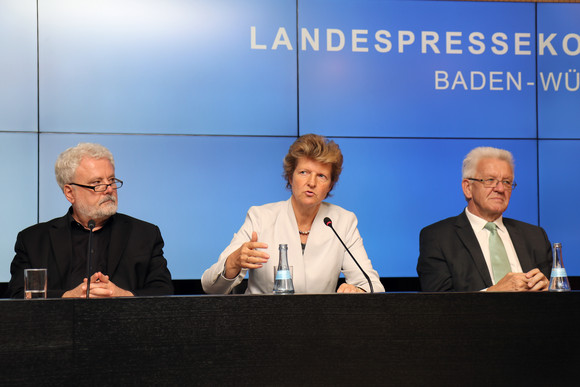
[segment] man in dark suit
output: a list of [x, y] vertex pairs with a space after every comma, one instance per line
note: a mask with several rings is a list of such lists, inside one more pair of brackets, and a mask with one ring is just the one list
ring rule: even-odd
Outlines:
[[551, 245], [543, 228], [501, 216], [507, 208], [512, 190], [515, 186], [513, 157], [510, 152], [500, 149], [485, 147], [472, 149], [463, 162], [463, 177], [462, 184], [463, 192], [468, 204], [465, 210], [460, 215], [443, 220], [424, 228], [420, 234], [420, 253], [417, 268], [422, 290], [431, 292], [446, 291], [544, 291], [548, 289], [551, 264]]
[[[173, 294], [171, 276], [162, 250], [164, 243], [158, 227], [117, 212], [117, 190], [124, 183], [115, 177], [114, 159], [109, 150], [98, 144], [82, 143], [59, 154], [55, 167], [56, 179], [71, 207], [65, 216], [32, 226], [20, 232], [15, 245], [16, 254], [11, 265], [10, 295], [14, 298], [22, 298], [24, 293], [23, 273], [25, 268], [47, 268], [48, 286], [48, 297], [85, 298], [89, 280], [90, 297], [111, 297], [165, 295]], [[87, 257], [90, 228], [92, 225], [92, 269], [87, 280]]]

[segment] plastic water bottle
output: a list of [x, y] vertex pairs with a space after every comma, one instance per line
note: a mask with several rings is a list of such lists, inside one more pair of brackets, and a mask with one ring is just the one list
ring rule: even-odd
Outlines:
[[556, 292], [563, 292], [571, 290], [569, 282], [564, 265], [562, 255], [562, 247], [561, 243], [553, 243], [553, 261], [549, 287], [549, 291]]
[[279, 261], [277, 269], [275, 271], [275, 275], [274, 286], [273, 290], [274, 294], [294, 294], [294, 288], [290, 268], [288, 264], [287, 251], [287, 244], [279, 244]]

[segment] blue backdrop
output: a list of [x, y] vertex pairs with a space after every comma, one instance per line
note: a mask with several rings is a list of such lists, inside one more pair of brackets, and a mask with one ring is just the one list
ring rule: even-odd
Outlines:
[[580, 239], [575, 220], [580, 217], [574, 198], [579, 189], [577, 166], [580, 162], [580, 53], [580, 4], [349, 0], [37, 0], [0, 0], [0, 166], [4, 182], [0, 198], [0, 281], [8, 281], [16, 233], [23, 228], [64, 214], [69, 206], [54, 180], [54, 162], [59, 152], [82, 141], [100, 142], [111, 149], [116, 158], [117, 176], [126, 182], [119, 192], [120, 211], [159, 225], [166, 243], [165, 254], [175, 279], [197, 279], [212, 264], [243, 222], [248, 207], [289, 198], [282, 175], [282, 159], [297, 135], [313, 132], [334, 138], [345, 155], [344, 171], [330, 201], [355, 212], [368, 253], [381, 277], [415, 276], [420, 228], [463, 211], [465, 204], [461, 191], [461, 160], [475, 146], [499, 146], [515, 153], [517, 184], [506, 216], [543, 226], [553, 242], [562, 242], [568, 275], [580, 275]]

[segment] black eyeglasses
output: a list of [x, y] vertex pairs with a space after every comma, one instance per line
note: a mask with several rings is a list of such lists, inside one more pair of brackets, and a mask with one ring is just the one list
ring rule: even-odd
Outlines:
[[467, 178], [467, 180], [481, 182], [485, 188], [495, 188], [500, 182], [505, 190], [514, 190], [517, 185], [516, 183], [508, 180], [504, 180], [500, 181], [501, 180], [491, 178], [489, 179], [483, 179]]
[[96, 192], [103, 192], [107, 190], [109, 186], [110, 187], [115, 190], [123, 186], [123, 181], [119, 179], [115, 178], [113, 183], [105, 184], [98, 184], [93, 186], [74, 183], [69, 183], [69, 185], [73, 185], [89, 189], [91, 189]]

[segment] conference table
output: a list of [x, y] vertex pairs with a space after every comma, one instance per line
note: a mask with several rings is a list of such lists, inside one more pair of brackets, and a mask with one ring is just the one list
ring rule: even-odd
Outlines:
[[339, 386], [375, 385], [419, 386], [530, 385], [556, 385], [564, 382], [578, 384], [580, 380], [580, 292], [562, 293], [410, 293], [297, 295], [218, 295], [94, 299], [0, 300], [0, 385], [220, 385], [284, 386], [288, 385]]

